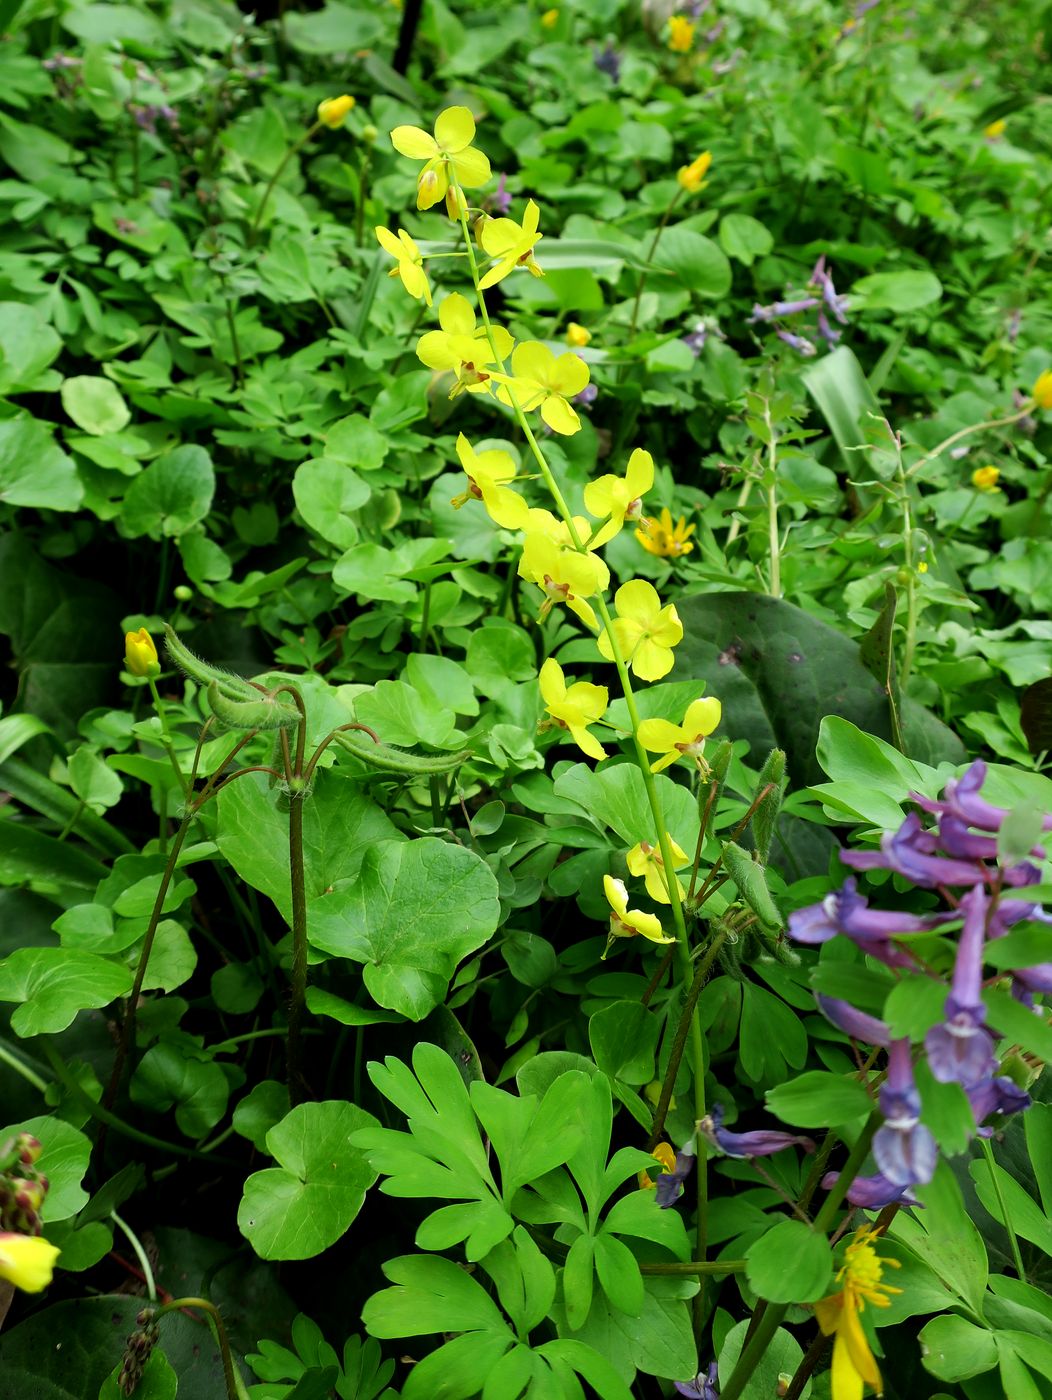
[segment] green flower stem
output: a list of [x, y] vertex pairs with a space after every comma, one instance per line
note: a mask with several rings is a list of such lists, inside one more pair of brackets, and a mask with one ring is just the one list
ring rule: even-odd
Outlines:
[[219, 1309], [207, 1299], [189, 1297], [174, 1300], [157, 1309], [155, 1316], [156, 1321], [168, 1313], [192, 1308], [204, 1312], [220, 1352], [228, 1400], [251, 1400], [237, 1367], [234, 1365], [233, 1356], [224, 1324]]
[[[646, 257], [647, 264], [652, 263], [661, 237], [675, 208], [683, 193], [682, 187], [678, 186], [654, 233]], [[629, 331], [629, 343], [633, 339], [636, 333], [641, 302], [647, 279], [647, 268], [641, 271], [633, 308]]]
[[[789, 1309], [789, 1304], [774, 1306], [767, 1304], [752, 1337], [745, 1347], [733, 1372], [720, 1388], [721, 1400], [738, 1400]], [[869, 1151], [873, 1136], [882, 1120], [878, 1111], [870, 1115], [852, 1150], [838, 1180], [830, 1192], [814, 1220], [815, 1232], [828, 1233], [840, 1206]]]
[[769, 595], [775, 598], [782, 597], [780, 567], [780, 532], [778, 512], [777, 479], [777, 438], [771, 413], [770, 400], [765, 399], [764, 418], [768, 435], [767, 447], [769, 480], [767, 486], [768, 531], [769, 541]]
[[148, 684], [161, 727], [164, 741], [164, 746], [177, 780], [180, 790], [185, 797], [188, 791], [187, 780], [180, 767], [174, 751], [173, 739], [164, 704], [159, 694], [154, 677], [148, 677]]
[[286, 1075], [290, 1101], [293, 1107], [302, 1099], [302, 1025], [308, 974], [308, 951], [303, 826], [303, 809], [309, 786], [305, 773], [305, 752], [307, 721], [306, 708], [301, 694], [293, 685], [277, 687], [273, 694], [284, 692], [292, 697], [300, 713], [294, 763], [290, 760], [287, 730], [280, 731], [289, 792], [289, 841], [293, 954], [287, 1040]]
[[651, 1263], [639, 1264], [640, 1272], [645, 1276], [699, 1276], [732, 1274], [745, 1272], [747, 1261], [743, 1259], [725, 1260]]
[[42, 1093], [46, 1092], [48, 1086], [45, 1080], [10, 1051], [0, 1041], [0, 1063], [6, 1064], [37, 1090]]
[[147, 1255], [137, 1235], [115, 1211], [110, 1211], [110, 1218], [120, 1229], [128, 1240], [138, 1260], [147, 1289], [149, 1299], [151, 1303], [156, 1303], [157, 1297], [157, 1289], [151, 1265]]
[[908, 478], [914, 476], [925, 466], [959, 441], [975, 433], [1013, 425], [1032, 413], [1037, 402], [1032, 397], [1016, 413], [993, 420], [985, 420], [979, 423], [970, 425], [957, 431], [944, 440], [914, 463], [910, 467], [904, 474]]
[[997, 1174], [993, 1150], [989, 1140], [981, 1137], [979, 1143], [986, 1161], [992, 1185], [997, 1201], [1002, 1223], [1008, 1236], [1013, 1261], [1019, 1280], [1026, 1284], [1027, 1280], [1017, 1236], [1007, 1209]]
[[322, 128], [323, 124], [319, 119], [286, 152], [267, 185], [249, 231], [248, 241], [250, 245], [254, 242], [261, 222], [262, 216], [273, 190], [290, 161]]

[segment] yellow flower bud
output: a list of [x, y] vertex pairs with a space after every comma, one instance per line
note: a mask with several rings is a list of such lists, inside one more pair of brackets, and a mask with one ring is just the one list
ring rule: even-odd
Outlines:
[[983, 135], [989, 140], [996, 140], [1003, 136], [1006, 129], [1007, 123], [1005, 119], [998, 119], [987, 125], [983, 130]]
[[126, 633], [125, 667], [132, 675], [141, 678], [155, 678], [160, 672], [157, 650], [152, 638], [145, 628], [141, 628], [136, 631]]
[[13, 1233], [0, 1233], [0, 1277], [26, 1292], [39, 1293], [50, 1284], [55, 1261], [59, 1254], [58, 1248], [43, 1238]]
[[685, 16], [676, 14], [670, 17], [669, 25], [668, 48], [674, 52], [685, 53], [690, 52], [694, 40], [695, 26], [694, 22]]
[[319, 103], [317, 110], [317, 119], [324, 125], [332, 129], [337, 129], [342, 126], [347, 115], [352, 111], [356, 104], [356, 99], [350, 95], [344, 94], [336, 97], [325, 99]]
[[996, 466], [989, 465], [976, 469], [972, 474], [971, 479], [973, 486], [983, 493], [990, 493], [997, 491], [1000, 472]]
[[448, 217], [454, 222], [459, 222], [462, 213], [467, 216], [469, 207], [463, 192], [457, 187], [450, 184], [445, 196], [445, 201]]
[[546, 11], [541, 17], [541, 22], [542, 26], [548, 29], [554, 28], [559, 19], [559, 12], [557, 8], [553, 8]]
[[704, 178], [712, 163], [712, 157], [711, 152], [705, 151], [688, 166], [681, 167], [677, 173], [677, 180], [681, 187], [689, 193], [696, 193], [703, 187]]
[[1038, 407], [1047, 410], [1052, 408], [1052, 370], [1046, 370], [1040, 374], [1033, 388], [1033, 397]]
[[592, 338], [591, 332], [584, 326], [573, 322], [567, 324], [566, 335], [566, 341], [570, 346], [578, 348], [587, 346]]

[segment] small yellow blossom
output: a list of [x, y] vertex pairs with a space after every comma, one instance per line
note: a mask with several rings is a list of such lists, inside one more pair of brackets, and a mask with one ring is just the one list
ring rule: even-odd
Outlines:
[[1052, 409], [1052, 369], [1043, 371], [1035, 382], [1032, 393], [1037, 406], [1045, 410]]
[[[664, 864], [659, 847], [644, 841], [639, 843], [626, 854], [626, 861], [630, 874], [644, 877], [647, 894], [657, 903], [670, 904], [671, 900]], [[670, 843], [675, 871], [689, 864], [689, 857], [670, 837]], [[686, 896], [681, 883], [676, 880], [681, 900]]]
[[499, 261], [485, 273], [479, 284], [480, 290], [485, 290], [497, 284], [518, 267], [525, 267], [534, 277], [543, 277], [543, 271], [534, 258], [533, 249], [544, 236], [539, 231], [539, 206], [531, 199], [527, 204], [521, 225], [511, 218], [485, 218], [477, 228], [477, 239], [484, 252]]
[[584, 348], [591, 342], [592, 336], [591, 332], [584, 326], [574, 322], [569, 322], [566, 329], [566, 343], [575, 348]]
[[604, 890], [610, 909], [609, 940], [632, 937], [640, 935], [654, 943], [669, 944], [676, 941], [664, 934], [659, 918], [653, 914], [628, 909], [628, 894], [624, 882], [609, 875], [604, 875]]
[[668, 508], [663, 508], [659, 519], [644, 520], [634, 536], [648, 552], [658, 557], [675, 558], [691, 552], [694, 546], [689, 537], [695, 530], [695, 525], [686, 526], [686, 517], [681, 517], [673, 524], [671, 513]]
[[0, 1278], [29, 1293], [39, 1293], [50, 1284], [55, 1262], [60, 1252], [58, 1248], [41, 1237], [12, 1233], [0, 1233]]
[[528, 514], [526, 503], [507, 483], [514, 479], [516, 472], [515, 464], [508, 453], [500, 449], [491, 449], [477, 453], [462, 432], [458, 437], [456, 447], [457, 453], [468, 480], [468, 491], [452, 500], [454, 508], [459, 509], [470, 499], [481, 500], [490, 516], [499, 527], [507, 529], [520, 529], [524, 527]]
[[972, 483], [980, 492], [991, 493], [998, 491], [998, 483], [1000, 476], [1000, 470], [995, 466], [989, 465], [977, 469], [972, 473], [971, 478]]
[[929, 569], [929, 566], [927, 562], [922, 560], [917, 564], [917, 572], [922, 575], [927, 573]]
[[682, 188], [689, 193], [696, 193], [705, 187], [705, 177], [712, 163], [712, 152], [706, 151], [700, 155], [689, 165], [680, 168], [677, 173], [677, 181]]
[[554, 658], [548, 658], [542, 666], [539, 677], [540, 691], [551, 721], [569, 732], [576, 744], [588, 756], [598, 760], [607, 758], [606, 751], [586, 727], [601, 720], [607, 709], [609, 697], [607, 688], [584, 682], [577, 682], [568, 687], [561, 667]]
[[995, 141], [1001, 138], [1006, 131], [1007, 123], [1005, 119], [997, 119], [984, 127], [983, 132], [984, 137], [991, 141]]
[[[658, 1144], [650, 1154], [663, 1169], [664, 1174], [675, 1170], [675, 1151], [671, 1145], [663, 1142]], [[654, 1189], [655, 1183], [645, 1170], [638, 1174], [637, 1180], [641, 1189]]]
[[597, 530], [592, 547], [598, 547], [618, 534], [625, 522], [640, 520], [642, 512], [642, 499], [653, 486], [654, 476], [653, 458], [647, 450], [637, 448], [631, 454], [624, 479], [610, 474], [596, 479], [585, 487], [584, 498], [586, 508], [596, 517], [608, 517], [605, 524]]
[[880, 1394], [882, 1385], [880, 1373], [859, 1319], [867, 1302], [878, 1308], [890, 1307], [890, 1294], [897, 1294], [903, 1291], [882, 1282], [883, 1266], [899, 1267], [899, 1261], [878, 1256], [873, 1243], [880, 1233], [870, 1226], [863, 1226], [855, 1232], [845, 1251], [844, 1262], [836, 1277], [840, 1291], [814, 1304], [816, 1316], [824, 1336], [835, 1336], [831, 1375], [831, 1400], [860, 1400], [867, 1385]]
[[606, 587], [609, 580], [609, 572], [604, 562], [593, 554], [584, 553], [562, 546], [545, 533], [527, 533], [518, 569], [519, 576], [538, 585], [545, 595], [539, 615], [542, 622], [556, 603], [564, 603], [594, 632], [597, 628], [595, 613], [585, 600]]
[[[525, 523], [521, 528], [528, 533], [542, 533], [547, 535], [559, 545], [566, 548], [576, 548], [576, 544], [565, 521], [546, 509], [534, 507], [529, 509]], [[598, 547], [595, 539], [591, 538], [591, 525], [584, 517], [572, 516], [577, 539], [586, 549], [593, 550]]]
[[645, 719], [640, 723], [637, 734], [640, 743], [650, 752], [656, 752], [663, 755], [651, 765], [651, 771], [657, 774], [681, 758], [699, 759], [703, 753], [706, 739], [720, 723], [722, 713], [721, 702], [713, 697], [704, 697], [695, 701], [688, 707], [682, 725], [660, 718]]
[[559, 10], [556, 8], [551, 8], [543, 13], [541, 17], [541, 25], [547, 29], [551, 29], [555, 27], [559, 19]]
[[488, 157], [471, 145], [476, 129], [473, 116], [466, 107], [454, 106], [443, 111], [436, 119], [433, 136], [419, 128], [406, 125], [395, 127], [391, 133], [392, 144], [399, 153], [409, 158], [425, 162], [418, 178], [417, 191], [417, 209], [428, 209], [444, 199], [452, 183], [468, 188], [480, 187], [489, 180], [491, 172]]
[[352, 95], [344, 94], [336, 97], [325, 99], [318, 104], [317, 113], [317, 118], [320, 123], [331, 129], [337, 129], [342, 126], [347, 115], [352, 111], [356, 104], [356, 100]]
[[389, 272], [388, 276], [400, 278], [406, 291], [415, 299], [423, 299], [428, 306], [432, 306], [432, 296], [422, 256], [416, 243], [405, 230], [399, 230], [397, 236], [385, 227], [377, 226], [374, 232], [383, 249], [396, 259], [396, 264]]
[[521, 408], [525, 411], [540, 408], [542, 420], [554, 431], [563, 435], [572, 435], [580, 429], [580, 419], [568, 401], [586, 388], [589, 380], [588, 366], [580, 357], [569, 351], [556, 356], [546, 345], [537, 341], [529, 341], [516, 346], [511, 360], [512, 378], [505, 377], [497, 396], [504, 402], [511, 404], [509, 389], [513, 390]]
[[683, 15], [672, 15], [669, 20], [668, 46], [671, 51], [679, 53], [688, 53], [692, 48], [696, 26], [693, 21]]
[[466, 390], [470, 392], [489, 392], [491, 385], [491, 367], [510, 355], [514, 343], [511, 335], [504, 327], [492, 326], [492, 335], [497, 354], [490, 345], [485, 326], [477, 326], [475, 312], [467, 299], [458, 293], [451, 293], [444, 298], [439, 309], [440, 330], [427, 332], [419, 340], [416, 354], [424, 364], [435, 370], [456, 372], [456, 382], [450, 394], [451, 398]]
[[156, 678], [160, 673], [161, 668], [159, 664], [157, 650], [152, 638], [145, 628], [140, 628], [136, 631], [125, 633], [125, 668], [134, 676], [140, 678]]
[[[662, 607], [659, 596], [651, 584], [643, 580], [631, 580], [620, 587], [615, 596], [616, 617], [612, 626], [622, 657], [640, 679], [651, 681], [659, 680], [671, 670], [674, 661], [672, 649], [683, 638], [683, 627], [673, 603]], [[613, 660], [613, 651], [608, 634], [604, 631], [597, 639], [600, 652], [606, 660]]]

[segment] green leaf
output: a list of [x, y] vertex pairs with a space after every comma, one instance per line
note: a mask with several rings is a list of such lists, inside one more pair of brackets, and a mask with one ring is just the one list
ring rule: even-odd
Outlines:
[[119, 776], [107, 766], [95, 751], [88, 746], [82, 744], [69, 758], [67, 768], [71, 788], [81, 801], [99, 815], [121, 799], [123, 787]]
[[589, 1234], [580, 1234], [574, 1240], [570, 1247], [562, 1272], [562, 1291], [567, 1320], [572, 1329], [577, 1330], [583, 1325], [591, 1309], [594, 1277], [594, 1240]]
[[[1013, 1177], [999, 1165], [989, 1163], [985, 1158], [973, 1160], [969, 1165], [969, 1171], [981, 1202], [992, 1217], [1001, 1225], [1010, 1223], [1016, 1234], [1037, 1245], [1047, 1255], [1052, 1257], [1052, 1223], [1033, 1199]], [[1008, 1215], [1008, 1222], [1004, 1220], [998, 1192], [991, 1177], [992, 1170]]]
[[730, 213], [721, 219], [719, 229], [719, 242], [726, 254], [749, 267], [756, 259], [769, 253], [774, 245], [774, 239], [769, 229], [762, 223], [749, 215], [738, 213]]
[[181, 535], [203, 520], [210, 510], [215, 487], [215, 476], [210, 456], [204, 448], [196, 445], [184, 444], [164, 454], [131, 481], [125, 496], [121, 519], [122, 528], [132, 537], [147, 535], [154, 540]]
[[372, 490], [351, 468], [331, 458], [324, 457], [302, 463], [297, 469], [293, 481], [293, 492], [297, 508], [309, 527], [323, 539], [342, 550], [348, 549], [357, 543], [359, 531], [352, 514], [368, 501]]
[[588, 1025], [589, 1042], [597, 1066], [612, 1079], [620, 1079], [629, 1085], [638, 1086], [650, 1081], [654, 1074], [654, 1059], [661, 1030], [661, 1019], [637, 1002], [621, 1001], [612, 1003], [590, 1017]]
[[66, 413], [79, 428], [94, 436], [121, 432], [131, 420], [131, 412], [116, 385], [109, 379], [93, 376], [77, 376], [64, 379], [61, 390], [61, 401]]
[[23, 414], [0, 422], [0, 501], [9, 505], [67, 511], [79, 509], [84, 492], [73, 461], [54, 443], [51, 426]]
[[773, 1303], [808, 1303], [830, 1293], [833, 1269], [833, 1256], [826, 1237], [801, 1221], [785, 1219], [779, 1222], [752, 1244], [746, 1252], [748, 1283], [759, 1296]]
[[289, 1113], [289, 1097], [287, 1087], [274, 1080], [261, 1080], [235, 1107], [231, 1121], [235, 1132], [252, 1142], [257, 1151], [264, 1152], [267, 1133]]
[[898, 1214], [891, 1228], [891, 1233], [903, 1241], [937, 1276], [944, 1286], [966, 1302], [975, 1316], [982, 1316], [982, 1303], [989, 1271], [986, 1250], [978, 1230], [965, 1209], [960, 1189], [948, 1164], [944, 1160], [938, 1167], [933, 1181], [917, 1188], [918, 1196], [926, 1208], [915, 1215]]
[[37, 306], [20, 302], [0, 301], [0, 395], [5, 396], [55, 386], [46, 382], [50, 379], [57, 382], [57, 374], [47, 375], [46, 371], [63, 349], [63, 341]]
[[362, 1309], [362, 1320], [370, 1335], [383, 1339], [426, 1335], [439, 1332], [465, 1332], [498, 1333], [511, 1337], [500, 1311], [481, 1285], [453, 1262], [437, 1256], [404, 1256], [386, 1261], [382, 1270], [395, 1286], [372, 1296]]
[[61, 1118], [45, 1115], [8, 1125], [0, 1131], [0, 1144], [15, 1134], [25, 1132], [38, 1139], [43, 1149], [36, 1166], [48, 1177], [49, 1187], [40, 1216], [46, 1224], [63, 1221], [75, 1215], [88, 1203], [89, 1195], [81, 1184], [89, 1166], [92, 1144], [87, 1136]]
[[22, 1038], [44, 1033], [56, 1033], [67, 1028], [81, 1010], [102, 1007], [131, 991], [132, 975], [128, 970], [93, 954], [55, 947], [21, 948], [0, 963], [0, 1001], [20, 1002], [11, 1019], [12, 1029]]
[[131, 1101], [157, 1112], [164, 1112], [174, 1106], [176, 1123], [185, 1136], [201, 1139], [214, 1128], [225, 1112], [230, 1090], [229, 1080], [219, 1064], [196, 1055], [193, 1048], [181, 1040], [177, 1042], [162, 1041], [148, 1050], [136, 1068], [130, 1084]]
[[[179, 1384], [178, 1377], [161, 1348], [155, 1348], [150, 1355], [134, 1393], [136, 1400], [175, 1400]], [[123, 1387], [118, 1385], [118, 1377], [121, 1371], [120, 1362], [104, 1382], [98, 1393], [98, 1400], [124, 1400], [126, 1393]]]
[[984, 990], [983, 999], [986, 1006], [989, 1020], [1004, 1036], [1008, 1043], [1015, 1043], [1045, 1062], [1052, 1060], [1052, 1026], [1041, 1016], [1036, 1016], [1024, 1005], [1014, 999], [1006, 988], [994, 986]]
[[[796, 1371], [803, 1357], [803, 1351], [790, 1333], [779, 1327], [741, 1392], [742, 1400], [769, 1400], [778, 1393], [780, 1375], [785, 1374], [792, 1376]], [[728, 1378], [732, 1375], [741, 1354], [750, 1320], [746, 1319], [737, 1324], [728, 1332], [718, 1353], [719, 1378]]]
[[594, 1244], [596, 1272], [601, 1286], [611, 1303], [621, 1311], [634, 1317], [642, 1312], [645, 1300], [643, 1280], [636, 1258], [624, 1243], [611, 1234], [603, 1233], [596, 1237]]
[[927, 1371], [941, 1380], [954, 1381], [964, 1380], [991, 1370], [997, 1363], [997, 1346], [992, 1333], [957, 1315], [947, 1314], [932, 1319], [922, 1330], [919, 1336], [922, 1364]]
[[1024, 1116], [1024, 1125], [1027, 1148], [1039, 1189], [1042, 1207], [1046, 1214], [1052, 1214], [1052, 1104], [1034, 1103]]
[[846, 346], [840, 346], [827, 355], [808, 364], [800, 373], [805, 385], [827, 422], [840, 451], [844, 467], [849, 478], [856, 478], [863, 475], [865, 456], [856, 449], [866, 442], [866, 430], [872, 414], [878, 412], [878, 402], [854, 353]]
[[377, 1121], [358, 1106], [340, 1100], [298, 1105], [267, 1133], [265, 1146], [280, 1166], [252, 1174], [246, 1181], [237, 1224], [259, 1255], [267, 1259], [305, 1259], [314, 1257], [339, 1240], [356, 1217], [376, 1176], [362, 1151], [350, 1145], [351, 1134]]
[[724, 296], [729, 291], [732, 279], [730, 265], [725, 254], [714, 241], [682, 224], [667, 226], [662, 235], [655, 256], [656, 267], [661, 271], [671, 272], [686, 288], [703, 296], [717, 298]]
[[850, 294], [853, 312], [881, 309], [904, 312], [917, 310], [940, 299], [942, 292], [941, 281], [929, 270], [904, 270], [896, 272], [878, 273], [861, 278], [853, 284]]
[[853, 1077], [818, 1071], [809, 1071], [788, 1082], [767, 1091], [766, 1098], [767, 1107], [784, 1122], [800, 1127], [817, 1127], [844, 1124], [868, 1113], [871, 1106], [865, 1087]]

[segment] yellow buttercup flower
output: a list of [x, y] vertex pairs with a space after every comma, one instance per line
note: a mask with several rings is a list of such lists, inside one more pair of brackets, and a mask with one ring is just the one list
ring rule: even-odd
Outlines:
[[559, 10], [556, 8], [552, 8], [543, 13], [541, 17], [541, 22], [542, 26], [548, 29], [554, 28], [558, 22], [559, 16]]
[[980, 491], [986, 493], [992, 493], [997, 491], [1000, 472], [996, 466], [989, 465], [976, 469], [971, 476], [972, 484]]
[[607, 517], [606, 523], [597, 530], [592, 547], [598, 547], [612, 538], [620, 531], [626, 521], [634, 521], [641, 518], [643, 497], [652, 488], [654, 479], [654, 465], [652, 456], [648, 451], [636, 448], [631, 454], [624, 479], [613, 475], [605, 475], [588, 484], [584, 492], [585, 505], [591, 514], [599, 518]]
[[677, 173], [677, 180], [681, 187], [689, 193], [695, 193], [701, 190], [706, 183], [704, 178], [713, 162], [711, 152], [705, 151], [700, 155], [689, 165], [680, 168]]
[[695, 525], [686, 526], [686, 517], [681, 517], [674, 524], [669, 508], [663, 508], [660, 517], [643, 521], [634, 536], [648, 552], [658, 557], [675, 558], [691, 552], [694, 546], [689, 537], [695, 530]]
[[0, 1233], [0, 1279], [6, 1280], [25, 1292], [39, 1293], [51, 1283], [54, 1266], [60, 1252], [58, 1248], [41, 1237], [12, 1233]]
[[654, 943], [669, 944], [676, 940], [665, 935], [657, 915], [628, 909], [628, 894], [624, 882], [609, 875], [604, 875], [604, 890], [611, 911], [609, 925], [609, 940], [641, 936]]
[[352, 111], [356, 104], [356, 100], [352, 95], [344, 94], [336, 97], [324, 99], [318, 104], [317, 113], [317, 120], [331, 129], [337, 129], [342, 126], [347, 115]]
[[1038, 407], [1047, 410], [1052, 408], [1052, 369], [1041, 372], [1034, 385], [1032, 393]]
[[[647, 894], [657, 903], [670, 904], [671, 900], [664, 864], [659, 847], [641, 841], [626, 854], [626, 861], [630, 874], [644, 877]], [[670, 837], [670, 843], [675, 871], [689, 864], [689, 857]], [[681, 900], [686, 896], [683, 887], [677, 878], [676, 882]]]
[[903, 1292], [881, 1281], [885, 1265], [898, 1268], [899, 1261], [878, 1256], [873, 1244], [880, 1232], [865, 1225], [855, 1232], [845, 1252], [844, 1262], [836, 1277], [840, 1291], [814, 1304], [816, 1316], [824, 1336], [835, 1336], [831, 1376], [831, 1400], [861, 1400], [866, 1385], [881, 1393], [881, 1376], [859, 1318], [867, 1302], [880, 1309], [890, 1306], [889, 1295]]
[[606, 712], [609, 698], [607, 688], [585, 682], [577, 682], [568, 687], [561, 667], [554, 658], [548, 658], [540, 669], [539, 682], [541, 694], [552, 722], [568, 731], [581, 750], [587, 755], [598, 760], [607, 758], [606, 751], [588, 730], [587, 726], [598, 722]]
[[591, 342], [592, 336], [591, 332], [584, 326], [574, 322], [569, 322], [566, 329], [566, 343], [575, 348], [583, 348]]
[[984, 137], [992, 141], [997, 140], [1003, 136], [1006, 130], [1007, 124], [1006, 120], [1002, 119], [997, 119], [984, 127], [983, 132]]
[[399, 153], [409, 158], [425, 162], [418, 178], [417, 191], [417, 209], [428, 209], [443, 199], [453, 182], [468, 189], [481, 186], [489, 180], [491, 173], [488, 157], [471, 145], [476, 130], [474, 118], [466, 107], [454, 106], [443, 111], [436, 119], [433, 136], [420, 128], [406, 125], [395, 127], [391, 133], [392, 144]]
[[[658, 1144], [650, 1154], [663, 1169], [664, 1174], [675, 1170], [676, 1161], [675, 1150], [669, 1143], [664, 1142]], [[637, 1179], [641, 1189], [653, 1189], [656, 1185], [647, 1172], [639, 1172]]]
[[556, 603], [564, 603], [594, 632], [597, 628], [595, 614], [586, 599], [605, 588], [609, 580], [609, 572], [604, 562], [593, 554], [584, 553], [562, 546], [545, 533], [527, 533], [518, 568], [519, 576], [536, 584], [543, 590], [544, 598], [539, 615], [542, 622]]
[[674, 52], [687, 53], [692, 47], [696, 27], [693, 21], [683, 15], [672, 15], [669, 20], [668, 48]]
[[712, 696], [695, 700], [688, 708], [682, 724], [678, 725], [661, 718], [644, 719], [639, 725], [637, 736], [644, 749], [663, 755], [650, 766], [653, 773], [659, 773], [681, 758], [699, 759], [703, 753], [706, 739], [720, 723], [722, 712], [721, 702]]
[[521, 225], [509, 217], [487, 218], [481, 222], [477, 235], [481, 248], [491, 257], [498, 259], [497, 263], [486, 272], [479, 284], [480, 290], [485, 290], [499, 283], [517, 267], [525, 267], [534, 277], [542, 277], [544, 273], [534, 258], [533, 249], [543, 236], [539, 231], [539, 206], [531, 199], [527, 204]]
[[140, 678], [156, 678], [160, 673], [157, 650], [152, 638], [145, 628], [140, 628], [136, 631], [125, 633], [125, 667], [134, 676]]
[[[671, 670], [674, 661], [672, 648], [682, 640], [683, 628], [674, 604], [662, 607], [659, 596], [651, 584], [643, 580], [632, 580], [620, 587], [615, 596], [615, 607], [618, 615], [611, 623], [622, 657], [640, 679], [648, 681], [659, 680]], [[609, 637], [605, 631], [597, 638], [600, 653], [608, 660], [613, 660], [613, 651]]]
[[432, 306], [432, 296], [422, 256], [416, 243], [405, 230], [399, 230], [397, 236], [385, 227], [377, 226], [374, 232], [383, 249], [396, 259], [396, 264], [389, 272], [388, 276], [400, 278], [407, 292], [415, 299], [423, 299], [428, 306]]
[[[556, 356], [546, 345], [536, 341], [529, 341], [516, 346], [511, 359], [512, 377], [504, 377], [504, 383], [514, 390], [520, 406], [525, 412], [540, 407], [542, 419], [554, 431], [563, 435], [572, 435], [580, 429], [580, 419], [568, 401], [581, 392], [589, 382], [589, 366], [578, 356], [569, 351]], [[502, 401], [510, 404], [510, 395], [504, 385], [497, 392]]]
[[477, 326], [475, 313], [467, 299], [458, 293], [451, 293], [444, 298], [439, 309], [440, 330], [425, 333], [418, 342], [416, 354], [424, 364], [435, 370], [456, 372], [456, 382], [450, 394], [451, 398], [466, 390], [470, 392], [488, 392], [492, 386], [490, 368], [511, 354], [514, 339], [504, 327], [492, 326], [492, 333], [496, 354], [490, 344], [485, 326]]
[[489, 449], [478, 454], [462, 432], [457, 439], [456, 450], [462, 466], [468, 478], [468, 491], [454, 498], [451, 503], [458, 510], [471, 498], [481, 500], [490, 516], [499, 527], [507, 529], [520, 529], [524, 527], [528, 514], [526, 503], [507, 483], [514, 479], [516, 472], [515, 464], [508, 453], [500, 449]]

